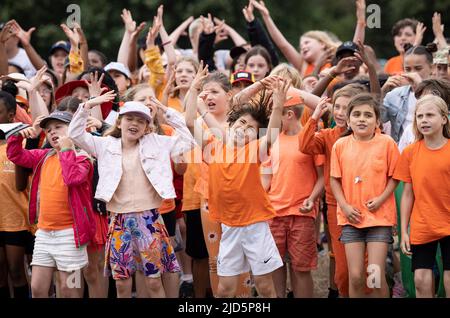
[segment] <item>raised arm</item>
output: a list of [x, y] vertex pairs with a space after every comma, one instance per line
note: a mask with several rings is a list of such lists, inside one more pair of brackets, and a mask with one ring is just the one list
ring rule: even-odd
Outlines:
[[278, 79], [273, 83], [271, 88], [273, 92], [272, 97], [273, 104], [266, 135], [262, 140], [260, 146], [260, 157], [262, 161], [266, 161], [263, 159], [269, 156], [269, 150], [272, 146], [278, 137], [281, 128], [282, 120], [281, 122], [282, 116], [283, 108], [286, 101], [287, 95], [288, 90], [291, 85], [291, 80], [282, 80]]
[[216, 17], [214, 17], [214, 22], [218, 25], [223, 22], [224, 33], [231, 38], [235, 46], [243, 46], [247, 44], [246, 40], [233, 28], [227, 24], [226, 25], [225, 20], [221, 20]]
[[356, 43], [359, 41], [362, 43], [366, 42], [365, 41], [365, 37], [366, 19], [366, 1], [364, 0], [357, 0], [355, 1], [356, 5], [356, 26], [354, 35], [353, 42]]
[[161, 21], [155, 15], [152, 26], [149, 31], [147, 37], [146, 43], [147, 47], [145, 53], [145, 64], [150, 71], [149, 84], [155, 91], [156, 95], [159, 95], [163, 88], [165, 77], [165, 72], [163, 67], [161, 55], [159, 49], [155, 44], [156, 37], [160, 31], [162, 24], [161, 26]]
[[325, 97], [320, 99], [320, 101], [310, 118], [304, 127], [299, 135], [299, 150], [303, 153], [311, 155], [325, 154], [326, 150], [326, 144], [324, 136], [320, 132], [316, 133], [319, 120], [329, 109], [328, 102], [329, 98]]
[[99, 137], [95, 137], [86, 131], [86, 126], [87, 120], [90, 114], [91, 109], [96, 106], [100, 105], [105, 102], [113, 101], [116, 95], [115, 91], [110, 91], [105, 94], [100, 96], [81, 104], [79, 108], [75, 114], [69, 126], [69, 136], [74, 142], [74, 143], [94, 157], [98, 157], [98, 150], [101, 146], [102, 141], [104, 138]]
[[145, 28], [146, 24], [144, 21], [138, 27], [136, 21], [134, 21], [132, 15], [130, 11], [124, 8], [121, 15], [122, 20], [124, 24], [124, 33], [118, 54], [117, 61], [129, 67], [130, 71], [133, 71], [137, 69], [138, 62], [137, 51], [137, 42], [140, 32]]
[[355, 69], [354, 64], [356, 60], [357, 62], [357, 57], [347, 57], [340, 60], [337, 65], [329, 69], [327, 74], [317, 83], [311, 94], [318, 96], [322, 96], [325, 91], [331, 82], [338, 76], [346, 72], [351, 71]]
[[160, 5], [158, 9], [157, 16], [158, 21], [161, 25], [159, 32], [164, 50], [167, 56], [167, 62], [168, 62], [165, 74], [165, 80], [167, 81], [169, 78], [171, 74], [172, 70], [175, 65], [177, 61], [177, 57], [175, 51], [174, 44], [171, 40], [164, 26], [163, 14], [164, 6]]
[[23, 30], [21, 26], [19, 25], [17, 21], [13, 20], [14, 21], [12, 25], [15, 34], [19, 39], [22, 45], [25, 50], [28, 57], [33, 65], [36, 69], [40, 69], [46, 64], [44, 60], [39, 55], [31, 44], [31, 35], [36, 29], [35, 27], [31, 28], [27, 31]]
[[263, 1], [250, 0], [253, 5], [261, 14], [268, 31], [272, 39], [277, 46], [289, 62], [300, 72], [302, 71], [303, 61], [302, 55], [298, 52], [296, 48], [290, 44], [278, 28], [272, 19], [269, 11], [265, 5]]
[[447, 42], [444, 35], [444, 26], [441, 21], [441, 14], [436, 12], [435, 12], [432, 19], [433, 31], [435, 38], [436, 43], [437, 41], [438, 49], [444, 49], [448, 47]]
[[250, 42], [252, 46], [260, 45], [266, 48], [269, 53], [271, 57], [272, 63], [275, 66], [279, 64], [279, 58], [275, 48], [271, 40], [264, 29], [259, 20], [255, 18], [254, 13], [254, 6], [250, 0], [248, 6], [245, 6], [243, 10], [242, 10], [245, 18], [247, 22], [247, 30], [249, 37]]
[[71, 49], [69, 55], [69, 61], [70, 65], [69, 68], [69, 72], [75, 76], [83, 72], [84, 68], [85, 60], [84, 62], [81, 55], [80, 44], [80, 34], [75, 30], [81, 27], [78, 24], [74, 23], [74, 30], [70, 29], [67, 25], [61, 23], [61, 27], [69, 40], [71, 45]]
[[[204, 129], [201, 125], [197, 125], [196, 121], [198, 109], [198, 99], [204, 79], [208, 76], [208, 67], [207, 65], [203, 67], [203, 63], [202, 62], [197, 73], [186, 96], [185, 101], [186, 111], [185, 116], [186, 120], [186, 124], [189, 130], [196, 141], [198, 145], [202, 147], [202, 150], [206, 146], [207, 142]], [[206, 121], [205, 117], [207, 116], [208, 112], [202, 113], [202, 118]]]
[[11, 20], [6, 23], [3, 28], [0, 32], [0, 75], [7, 75], [8, 73], [8, 59], [5, 44], [8, 39], [14, 34], [14, 30], [12, 26], [14, 22], [15, 21]]
[[181, 35], [186, 31], [190, 24], [194, 21], [194, 17], [192, 16], [191, 16], [188, 18], [179, 25], [170, 35], [170, 39], [171, 43], [175, 46], [177, 43]]
[[360, 40], [357, 43], [359, 50], [359, 52], [355, 52], [355, 56], [357, 57], [367, 66], [369, 75], [370, 85], [370, 92], [379, 96], [381, 96], [381, 87], [379, 82], [377, 73], [375, 65], [376, 62], [371, 59], [367, 53], [365, 47]]
[[211, 14], [208, 14], [208, 18], [201, 16], [201, 21], [203, 28], [203, 32], [200, 34], [198, 52], [198, 60], [203, 61], [208, 67], [210, 72], [211, 72], [217, 69], [214, 60], [214, 43], [216, 38], [216, 34], [217, 26], [214, 25]]

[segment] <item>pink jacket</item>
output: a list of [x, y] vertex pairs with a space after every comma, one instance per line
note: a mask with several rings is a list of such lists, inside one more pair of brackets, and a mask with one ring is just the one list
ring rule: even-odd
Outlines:
[[[87, 155], [76, 155], [75, 151], [63, 151], [59, 155], [62, 171], [63, 181], [68, 187], [69, 195], [68, 199], [74, 221], [73, 226], [75, 242], [77, 248], [87, 244], [94, 237], [96, 229], [92, 207], [92, 187], [93, 165]], [[20, 136], [12, 136], [8, 139], [7, 150], [7, 157], [15, 164], [27, 168], [32, 168], [33, 172], [30, 195], [29, 206], [29, 220], [30, 224], [36, 224], [38, 220], [39, 208], [39, 199], [38, 190], [41, 173], [41, 169], [45, 161], [50, 155], [55, 153], [53, 149], [45, 149], [27, 150], [23, 149], [22, 144], [23, 138]]]

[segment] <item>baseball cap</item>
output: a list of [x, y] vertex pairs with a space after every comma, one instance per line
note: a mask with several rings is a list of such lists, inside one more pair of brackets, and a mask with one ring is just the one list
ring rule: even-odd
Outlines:
[[114, 70], [119, 72], [126, 76], [129, 80], [131, 77], [131, 73], [129, 69], [123, 64], [118, 62], [112, 62], [105, 66], [104, 70], [107, 72]]
[[57, 120], [66, 123], [70, 123], [72, 119], [73, 115], [69, 112], [61, 111], [55, 111], [47, 117], [43, 119], [40, 123], [40, 127], [43, 128], [45, 128], [49, 121], [53, 120]]
[[287, 99], [284, 105], [284, 107], [288, 107], [293, 106], [304, 104], [304, 100], [301, 96], [301, 91], [298, 89], [292, 87], [288, 89], [287, 95]]
[[151, 116], [150, 109], [143, 104], [138, 102], [134, 102], [133, 101], [129, 102], [126, 102], [120, 109], [119, 115], [132, 114], [136, 114], [143, 117], [149, 122], [151, 122]]
[[56, 50], [61, 49], [65, 51], [68, 55], [70, 52], [71, 46], [69, 42], [63, 41], [59, 41], [52, 45], [52, 46], [50, 50], [49, 55], [53, 55]]
[[433, 62], [433, 64], [449, 64], [448, 58], [449, 56], [449, 51], [447, 48], [438, 51], [434, 53]]
[[358, 47], [354, 42], [350, 41], [346, 41], [339, 46], [336, 51], [336, 56], [339, 60], [339, 58], [342, 54], [343, 53], [347, 51], [354, 53], [358, 51]]
[[232, 85], [239, 82], [244, 82], [242, 81], [248, 82], [252, 84], [255, 82], [255, 79], [253, 74], [249, 72], [245, 71], [237, 71], [231, 75], [230, 81], [231, 85]]
[[231, 49], [229, 55], [230, 53], [230, 57], [234, 60], [238, 58], [239, 56], [248, 52], [244, 47], [240, 46], [236, 46]]

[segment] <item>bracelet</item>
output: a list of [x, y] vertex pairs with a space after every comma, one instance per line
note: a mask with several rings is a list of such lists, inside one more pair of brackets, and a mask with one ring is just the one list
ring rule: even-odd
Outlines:
[[330, 71], [328, 74], [328, 76], [329, 76], [333, 79], [337, 78], [335, 77], [337, 76], [333, 76]]
[[168, 41], [162, 44], [162, 46], [165, 46], [171, 43], [171, 40]]
[[204, 111], [202, 115], [201, 113], [201, 117], [203, 120], [208, 113], [208, 111], [205, 111], [205, 113]]

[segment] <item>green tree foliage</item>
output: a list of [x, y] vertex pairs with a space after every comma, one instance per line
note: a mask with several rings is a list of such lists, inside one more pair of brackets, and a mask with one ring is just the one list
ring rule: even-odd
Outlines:
[[[64, 35], [58, 24], [65, 23], [69, 15], [66, 11], [68, 4], [75, 3], [81, 7], [81, 23], [89, 42], [89, 47], [103, 51], [113, 61], [116, 57], [123, 32], [123, 26], [120, 15], [122, 9], [127, 8], [132, 11], [134, 19], [139, 22], [147, 21], [149, 27], [159, 4], [165, 4], [165, 25], [169, 32], [191, 15], [197, 17], [201, 14], [205, 15], [209, 12], [227, 22], [246, 38], [245, 21], [241, 11], [248, 1], [242, 0], [112, 0], [65, 0], [61, 1], [47, 0], [2, 0], [0, 6], [0, 22], [15, 18], [25, 30], [34, 26], [38, 28], [33, 35], [32, 43], [43, 57], [47, 57], [49, 48], [57, 40], [64, 39]], [[287, 39], [297, 48], [300, 35], [309, 30], [319, 29], [329, 31], [335, 34], [342, 40], [352, 39], [355, 21], [355, 6], [353, 0], [267, 0], [266, 4], [270, 10], [274, 20]], [[428, 25], [424, 42], [433, 41], [431, 18], [435, 10], [443, 13], [443, 21], [450, 30], [450, 0], [381, 0], [373, 1], [367, 0], [367, 4], [375, 3], [381, 6], [381, 29], [367, 29], [366, 43], [374, 47], [379, 57], [387, 58], [396, 54], [389, 31], [396, 20], [406, 17], [414, 17]], [[178, 44], [183, 47], [188, 46], [188, 39], [184, 36]], [[232, 42], [225, 42], [220, 46], [231, 47]]]

